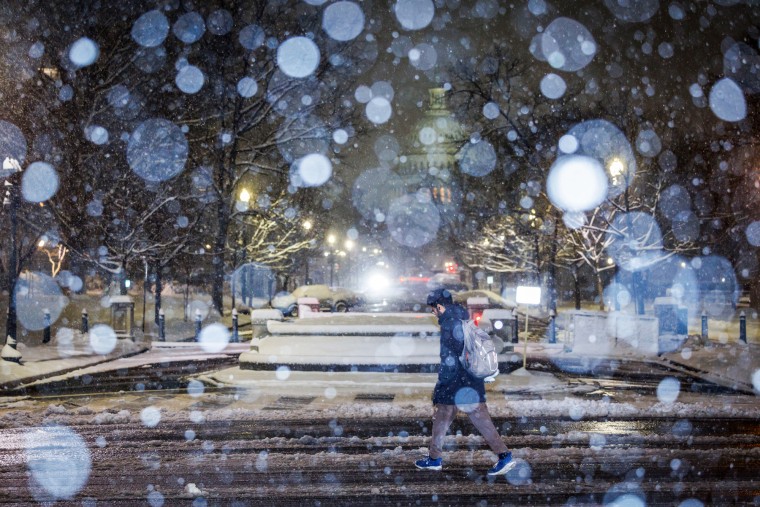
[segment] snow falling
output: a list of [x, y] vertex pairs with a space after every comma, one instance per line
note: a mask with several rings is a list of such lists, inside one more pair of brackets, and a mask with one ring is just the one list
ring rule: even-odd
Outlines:
[[[604, 401], [553, 400], [548, 412], [576, 423], [609, 416], [694, 415], [685, 375], [715, 347], [756, 346], [760, 340], [760, 208], [756, 137], [760, 66], [759, 7], [748, 1], [679, 2], [606, 0], [594, 3], [400, 0], [379, 4], [348, 0], [286, 0], [255, 5], [182, 2], [75, 5], [11, 2], [2, 16], [5, 115], [0, 120], [0, 178], [3, 182], [0, 258], [6, 339], [0, 373], [11, 378], [24, 367], [23, 354], [45, 362], [140, 355], [142, 343], [188, 347], [219, 362], [243, 341], [235, 372], [267, 370], [275, 386], [297, 385], [310, 361], [359, 376], [356, 357], [399, 365], [439, 359], [435, 330], [408, 327], [383, 336], [375, 316], [425, 319], [424, 295], [433, 287], [447, 287], [466, 304], [468, 296], [487, 300], [472, 305], [473, 318], [483, 304], [525, 320], [485, 319], [512, 363], [523, 358], [510, 333], [527, 349], [558, 341], [579, 363], [546, 362], [563, 375], [594, 375], [603, 359], [622, 372], [633, 358], [678, 358], [683, 369], [665, 375], [653, 386], [650, 406]], [[51, 404], [45, 426], [24, 428], [22, 450], [30, 494], [39, 504], [75, 500], [88, 485], [96, 452], [112, 445], [108, 434], [86, 439], [64, 423], [68, 408]], [[211, 455], [216, 445], [203, 437], [203, 424], [225, 415], [201, 405], [220, 396], [210, 379], [196, 376], [176, 388], [199, 404], [180, 417], [156, 398], [149, 406], [84, 414], [102, 423], [137, 424], [147, 430], [186, 418], [179, 440]], [[748, 352], [719, 348], [731, 381], [713, 367], [706, 382], [758, 394], [760, 375]], [[649, 505], [643, 469], [630, 470], [598, 500], [605, 505]], [[530, 388], [499, 399], [499, 417], [528, 417], [540, 402], [519, 394], [547, 395], [536, 375]], [[506, 481], [511, 488], [530, 487], [543, 472], [527, 451]], [[612, 435], [583, 431], [584, 452], [603, 453], [614, 447]], [[215, 484], [182, 480], [181, 493], [201, 506]], [[263, 473], [279, 466], [269, 450], [256, 450], [247, 469]], [[345, 403], [342, 384], [314, 385], [319, 399]], [[676, 484], [693, 465], [674, 454], [664, 464]], [[355, 324], [328, 322], [316, 331], [298, 327], [342, 313], [360, 315]], [[174, 498], [152, 486], [139, 497], [154, 506], [169, 505]], [[456, 405], [466, 412], [479, 394], [465, 388], [456, 394]], [[299, 287], [324, 288], [315, 303], [292, 297]], [[518, 286], [541, 289], [537, 304], [520, 301]], [[694, 437], [687, 416], [673, 425], [672, 435]], [[267, 395], [258, 379], [244, 386], [254, 402]], [[161, 457], [146, 451], [140, 458], [147, 468], [161, 469]], [[328, 430], [341, 439], [345, 430], [335, 417]], [[578, 488], [599, 479], [580, 470]], [[680, 506], [703, 505], [679, 491]], [[152, 387], [137, 381], [126, 389], [142, 393]], [[322, 482], [340, 488], [340, 480], [327, 472]], [[410, 404], [427, 421], [429, 406]], [[364, 345], [347, 351], [350, 336]], [[153, 360], [145, 372], [166, 366]], [[278, 324], [293, 325], [278, 336]]]

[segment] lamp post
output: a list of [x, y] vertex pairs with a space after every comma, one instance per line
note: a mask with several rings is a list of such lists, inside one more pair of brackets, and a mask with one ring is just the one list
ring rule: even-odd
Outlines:
[[146, 295], [148, 280], [148, 263], [146, 257], [142, 255], [142, 259], [144, 263], [144, 269], [143, 292], [143, 300], [142, 323], [142, 332], [145, 333], [145, 325], [146, 303]]
[[15, 295], [15, 286], [17, 282], [17, 247], [16, 243], [17, 227], [18, 189], [18, 185], [10, 179], [22, 172], [19, 162], [14, 158], [7, 157], [2, 163], [3, 174], [11, 173], [3, 183], [6, 190], [3, 202], [4, 206], [8, 206], [11, 230], [10, 235], [10, 251], [8, 269], [9, 303], [6, 324], [6, 342], [0, 354], [4, 360], [20, 363], [21, 355], [17, 350], [17, 317]]
[[[610, 161], [608, 169], [611, 176], [613, 184], [618, 185], [622, 183], [624, 186], [624, 208], [626, 215], [627, 234], [631, 244], [635, 242], [633, 226], [630, 213], [629, 190], [631, 175], [628, 167], [620, 158], [616, 157]], [[631, 287], [636, 310], [636, 314], [641, 315], [645, 313], [641, 282], [641, 273], [638, 271], [631, 271]]]
[[327, 236], [327, 240], [329, 247], [328, 255], [327, 256], [329, 260], [330, 264], [330, 286], [333, 286], [334, 276], [334, 265], [333, 250], [333, 246], [336, 240], [335, 235], [331, 234]]
[[347, 286], [351, 287], [352, 271], [352, 261], [351, 256], [355, 243], [351, 239], [347, 239], [344, 245], [346, 249], [347, 267], [347, 278], [345, 282]]
[[[232, 309], [235, 310], [236, 306], [236, 293], [237, 261], [239, 247], [244, 247], [242, 235], [238, 238], [236, 238], [233, 253], [232, 265], [233, 269], [231, 282], [232, 302]], [[240, 192], [239, 196], [239, 200], [242, 205], [242, 210], [247, 211], [249, 207], [249, 203], [251, 195], [247, 189], [243, 188]], [[243, 301], [245, 301], [245, 295], [242, 294]]]
[[[309, 260], [308, 249], [304, 257], [305, 270], [304, 279], [304, 285], [310, 285], [309, 272]], [[313, 225], [310, 219], [306, 219], [302, 224], [303, 229], [308, 233], [312, 229]]]

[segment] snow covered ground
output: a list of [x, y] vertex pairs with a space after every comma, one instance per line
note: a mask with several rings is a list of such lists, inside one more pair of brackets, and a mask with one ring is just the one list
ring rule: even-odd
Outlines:
[[[700, 340], [690, 338], [677, 351], [653, 357], [642, 357], [636, 350], [622, 342], [602, 355], [576, 354], [564, 343], [529, 342], [516, 345], [507, 359], [518, 365], [523, 362], [523, 353], [527, 351], [527, 368], [501, 375], [488, 387], [490, 406], [495, 415], [508, 416], [522, 415], [569, 416], [573, 418], [591, 418], [608, 416], [649, 415], [732, 417], [760, 417], [760, 405], [754, 395], [738, 405], [733, 397], [729, 403], [720, 396], [689, 392], [672, 376], [662, 374], [664, 367], [747, 393], [760, 393], [760, 345], [735, 342], [702, 344]], [[428, 416], [430, 408], [429, 396], [436, 379], [436, 374], [356, 371], [331, 372], [299, 370], [283, 358], [282, 365], [273, 369], [243, 369], [238, 366], [196, 376], [205, 385], [236, 388], [244, 394], [238, 408], [228, 406], [225, 410], [244, 411], [247, 418], [271, 417], [272, 413], [260, 414], [254, 406], [258, 398], [263, 403], [275, 396], [312, 396], [314, 400], [304, 411], [338, 410], [340, 414], [362, 417], [367, 410], [392, 414], [401, 410], [407, 415]], [[20, 347], [24, 360], [22, 365], [6, 362], [0, 363], [0, 388], [7, 388], [150, 364], [192, 360], [203, 361], [224, 355], [251, 354], [252, 344], [259, 348], [268, 338], [241, 343], [211, 341], [135, 343], [121, 338], [107, 354], [97, 354], [88, 338], [75, 333], [72, 339], [59, 339], [50, 345], [37, 347]], [[568, 364], [568, 371], [578, 372], [579, 367], [591, 378], [594, 364], [602, 360], [636, 365], [638, 371], [662, 376], [656, 398], [634, 395], [624, 399], [579, 400], [571, 396], [574, 389], [594, 389], [594, 385], [574, 386], [552, 374], [530, 368], [535, 361], [552, 362], [561, 370]], [[326, 355], [311, 355], [310, 362], [321, 361], [325, 364], [342, 364], [334, 347], [323, 347], [321, 340], [326, 336], [333, 339], [348, 329], [355, 335], [339, 337], [357, 355], [356, 348], [364, 346], [365, 357], [374, 357], [377, 352], [363, 337], [382, 335], [385, 326], [393, 322], [393, 316], [371, 317], [374, 328], [362, 327], [368, 317], [364, 315], [341, 316], [345, 329], [328, 314], [321, 314], [315, 319], [301, 319], [289, 328], [286, 322], [272, 325], [287, 330], [287, 336], [300, 340], [289, 345], [296, 349], [306, 341], [311, 350], [330, 352]], [[431, 332], [426, 316], [404, 314], [398, 336], [384, 337], [399, 344], [381, 358], [385, 363], [391, 355], [411, 352], [409, 332]], [[393, 395], [393, 402], [364, 405], [353, 402], [356, 395], [364, 393], [387, 393]], [[310, 334], [308, 323], [331, 331]], [[183, 413], [166, 410], [167, 417], [183, 417]], [[208, 417], [225, 417], [224, 410], [217, 411]], [[426, 346], [423, 356], [429, 356]]]

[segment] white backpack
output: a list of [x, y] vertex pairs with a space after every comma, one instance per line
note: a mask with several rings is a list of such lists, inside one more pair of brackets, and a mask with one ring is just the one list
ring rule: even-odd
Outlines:
[[499, 374], [497, 353], [492, 339], [488, 333], [476, 326], [474, 321], [462, 320], [462, 327], [464, 338], [464, 344], [462, 352], [459, 359], [464, 368], [473, 376], [488, 381], [493, 381], [495, 376]]

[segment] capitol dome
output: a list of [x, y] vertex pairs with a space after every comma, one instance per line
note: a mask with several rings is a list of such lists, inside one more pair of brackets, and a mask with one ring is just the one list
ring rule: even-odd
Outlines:
[[468, 137], [464, 129], [447, 108], [446, 91], [442, 88], [429, 89], [429, 108], [425, 111], [424, 116], [410, 132], [410, 145], [405, 159], [400, 166], [400, 174], [409, 175], [416, 173], [428, 174], [430, 168], [451, 171], [455, 169], [457, 160], [456, 155], [459, 150]]

